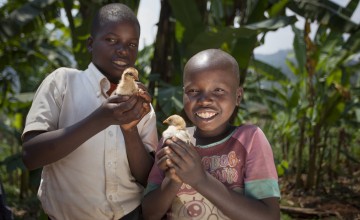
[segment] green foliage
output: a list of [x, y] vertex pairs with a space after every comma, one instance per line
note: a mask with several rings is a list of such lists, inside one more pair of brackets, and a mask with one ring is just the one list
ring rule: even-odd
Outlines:
[[[180, 112], [183, 107], [182, 100], [182, 94], [183, 92], [182, 87], [174, 87], [170, 86], [168, 87], [163, 87], [159, 89], [159, 92], [157, 98], [159, 105], [163, 111], [164, 112], [168, 115], [175, 114], [173, 113]], [[172, 110], [176, 109], [175, 110], [175, 111]]]
[[300, 0], [296, 1], [289, 1], [287, 7], [304, 18], [308, 18], [312, 21], [316, 21], [320, 24], [324, 25], [340, 33], [350, 33], [358, 29], [358, 25], [351, 21], [351, 15], [354, 13], [359, 1], [360, 0], [351, 0], [346, 8], [343, 8], [330, 0], [313, 1], [305, 0]]
[[289, 167], [289, 165], [288, 161], [282, 160], [278, 165], [277, 163], [276, 169], [277, 167], [277, 172], [279, 177], [284, 176]]
[[[295, 81], [288, 81], [286, 84], [282, 83], [280, 89], [275, 89], [284, 109], [275, 108], [278, 106], [269, 104], [271, 110], [275, 112], [274, 117], [275, 127], [281, 127], [283, 132], [280, 136], [270, 137], [273, 144], [282, 146], [284, 150], [288, 147], [283, 144], [295, 142], [301, 144], [292, 146], [291, 151], [296, 152], [300, 149], [306, 149], [310, 152], [303, 152], [296, 160], [300, 161], [304, 160], [303, 157], [307, 157], [308, 167], [303, 163], [299, 164], [304, 167], [307, 174], [307, 187], [310, 188], [316, 187], [326, 176], [320, 174], [323, 169], [328, 169], [333, 166], [332, 162], [332, 158], [325, 158], [335, 154], [344, 156], [345, 161], [349, 159], [349, 155], [343, 154], [337, 150], [343, 143], [342, 137], [336, 136], [341, 131], [351, 135], [356, 129], [359, 123], [350, 118], [356, 118], [355, 114], [359, 100], [357, 98], [351, 99], [358, 89], [358, 83], [351, 84], [349, 79], [352, 77], [357, 79], [360, 78], [358, 69], [348, 66], [348, 64], [343, 62], [353, 55], [344, 45], [349, 45], [349, 40], [352, 41], [351, 37], [346, 41], [341, 32], [330, 31], [320, 24], [314, 43], [309, 40], [304, 32], [294, 27], [294, 51], [297, 63], [288, 62], [296, 77]], [[286, 129], [278, 116], [284, 116], [288, 117], [291, 132], [284, 133]], [[299, 119], [304, 121], [306, 130], [299, 136], [297, 127], [299, 126]], [[283, 150], [282, 154], [289, 160], [292, 153]], [[350, 141], [347, 145], [356, 146], [356, 141]], [[297, 168], [297, 172], [305, 173], [303, 168]], [[350, 47], [356, 47], [358, 43], [354, 42]], [[278, 140], [283, 143], [277, 144]], [[267, 75], [263, 75], [267, 78], [270, 79]], [[279, 122], [281, 126], [276, 126]], [[329, 154], [324, 154], [325, 150]]]
[[[241, 70], [241, 82], [245, 89], [243, 100], [235, 119], [235, 124], [250, 122], [259, 125], [264, 131], [272, 145], [279, 176], [297, 175], [297, 182], [300, 175], [308, 176], [306, 186], [297, 183], [300, 187], [316, 188], [323, 181], [336, 181], [332, 179], [346, 170], [351, 175], [352, 164], [359, 164], [360, 152], [358, 147], [360, 127], [360, 64], [358, 59], [360, 48], [360, 29], [358, 24], [354, 24], [350, 19], [360, 0], [351, 0], [344, 9], [328, 0], [315, 1], [303, 0], [261, 0], [253, 1], [213, 0], [209, 1], [171, 0], [164, 1], [158, 26], [160, 30], [156, 42], [140, 51], [136, 65], [142, 74], [141, 81], [149, 86], [149, 90], [153, 95], [153, 103], [158, 119], [158, 130], [162, 132], [163, 126], [161, 121], [170, 114], [182, 112], [182, 73], [185, 62], [195, 53], [207, 48], [220, 48], [232, 54], [239, 63]], [[9, 1], [0, 8], [0, 91], [0, 177], [6, 184], [6, 190], [10, 192], [10, 201], [12, 205], [28, 210], [37, 209], [32, 206], [22, 206], [22, 201], [31, 201], [34, 206], [40, 206], [35, 196], [41, 170], [27, 172], [21, 160], [21, 135], [26, 114], [34, 92], [45, 76], [58, 67], [63, 66], [86, 68], [90, 58], [87, 52], [85, 42], [89, 34], [90, 19], [97, 7], [110, 1], [65, 1], [42, 0], [29, 1], [17, 0]], [[288, 74], [270, 64], [254, 59], [252, 50], [263, 44], [267, 33], [290, 25], [294, 33], [293, 52], [286, 61], [292, 73]], [[309, 22], [319, 23], [314, 39], [310, 39], [308, 25], [302, 29], [295, 27], [296, 17], [286, 15], [285, 11], [290, 9]], [[122, 2], [130, 6], [136, 12], [140, 1], [127, 0]], [[46, 218], [43, 212], [32, 213], [37, 219]], [[67, 26], [59, 16], [61, 11], [65, 13]]]
[[298, 65], [299, 71], [298, 73], [302, 75], [305, 74], [306, 60], [306, 47], [304, 39], [304, 34], [302, 30], [300, 30], [293, 25], [292, 24], [292, 29], [295, 35], [293, 43], [294, 53], [295, 51], [296, 60]]
[[[4, 19], [5, 15], [0, 21], [0, 38], [2, 42], [6, 42], [12, 38], [17, 37], [21, 34], [31, 32], [38, 29], [42, 29], [45, 24], [52, 18], [58, 16], [57, 6], [54, 4], [58, 1], [52, 0], [34, 0], [25, 4], [18, 2], [12, 1], [12, 4], [5, 4], [2, 8], [2, 14], [6, 15], [7, 19]], [[20, 8], [13, 8], [18, 7]]]

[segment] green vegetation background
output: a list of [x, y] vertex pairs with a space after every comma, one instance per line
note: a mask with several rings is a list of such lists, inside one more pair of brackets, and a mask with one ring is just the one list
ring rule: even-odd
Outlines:
[[[235, 119], [234, 124], [249, 122], [259, 125], [265, 132], [273, 148], [283, 196], [282, 207], [303, 207], [296, 197], [307, 195], [327, 195], [343, 187], [351, 191], [346, 198], [342, 197], [341, 202], [360, 209], [360, 204], [353, 201], [360, 200], [360, 147], [360, 101], [360, 64], [359, 59], [360, 27], [350, 20], [360, 0], [351, 0], [345, 8], [326, 0], [162, 0], [156, 39], [154, 43], [140, 51], [137, 67], [142, 74], [141, 80], [147, 85], [153, 97], [153, 105], [157, 113], [159, 134], [163, 129], [162, 120], [168, 115], [182, 112], [182, 69], [187, 59], [196, 52], [208, 48], [221, 48], [234, 56], [240, 64], [245, 96]], [[0, 147], [0, 180], [4, 184], [8, 204], [14, 212], [16, 219], [46, 219], [36, 197], [41, 170], [28, 172], [21, 161], [21, 136], [25, 118], [35, 91], [45, 76], [58, 67], [65, 66], [83, 69], [89, 64], [89, 57], [85, 44], [92, 15], [97, 8], [112, 1], [86, 0], [37, 0], [31, 1], [13, 0], [6, 1], [0, 9]], [[286, 61], [292, 74], [287, 74], [271, 65], [254, 58], [253, 50], [263, 43], [267, 33], [290, 25], [294, 34], [293, 50]], [[296, 16], [286, 16], [285, 10], [290, 10], [306, 20], [303, 28], [295, 28]], [[124, 0], [119, 2], [125, 3], [137, 12], [141, 0]], [[59, 16], [63, 12], [69, 24], [65, 26]], [[294, 212], [284, 210], [283, 218], [288, 219]], [[318, 29], [310, 30], [310, 23], [318, 23]], [[314, 38], [310, 38], [310, 33], [316, 33]], [[354, 218], [360, 214], [355, 211]]]

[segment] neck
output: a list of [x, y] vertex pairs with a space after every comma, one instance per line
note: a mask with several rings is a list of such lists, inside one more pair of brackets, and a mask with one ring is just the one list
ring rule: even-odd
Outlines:
[[214, 143], [219, 141], [223, 139], [228, 136], [231, 132], [233, 132], [236, 127], [229, 124], [229, 126], [228, 124], [225, 130], [219, 134], [212, 136], [207, 136], [205, 135], [195, 127], [194, 133], [193, 135], [196, 141], [196, 145], [206, 145]]
[[117, 86], [118, 85], [110, 82], [110, 89], [106, 92], [108, 96], [109, 95], [110, 96], [116, 88]]

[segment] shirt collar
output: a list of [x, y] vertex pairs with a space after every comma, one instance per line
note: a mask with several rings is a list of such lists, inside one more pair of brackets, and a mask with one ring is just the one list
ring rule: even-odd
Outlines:
[[105, 93], [110, 89], [110, 83], [108, 79], [101, 73], [95, 65], [91, 62], [88, 66], [88, 69], [84, 72], [86, 73], [88, 78], [90, 81], [93, 88], [96, 93], [97, 97], [100, 97], [102, 94], [104, 97], [108, 97], [109, 96]]

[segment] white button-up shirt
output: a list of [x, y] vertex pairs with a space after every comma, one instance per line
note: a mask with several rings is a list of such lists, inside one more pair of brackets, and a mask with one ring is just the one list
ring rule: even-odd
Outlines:
[[[112, 125], [93, 136], [67, 156], [58, 161], [48, 165], [43, 168], [41, 181], [38, 194], [44, 210], [51, 219], [71, 220], [106, 219], [118, 219], [135, 209], [140, 203], [143, 187], [136, 182], [130, 171], [123, 135], [118, 125]], [[106, 92], [110, 87], [110, 83], [91, 62], [87, 70], [83, 71], [67, 68], [59, 68], [45, 78], [35, 95], [32, 105], [27, 117], [26, 124], [23, 134], [29, 131], [38, 130], [51, 131], [70, 126], [85, 118], [101, 105], [107, 97]], [[156, 119], [153, 108], [138, 124], [138, 130], [144, 144], [148, 151], [152, 151], [156, 149], [158, 138], [156, 128]]]

